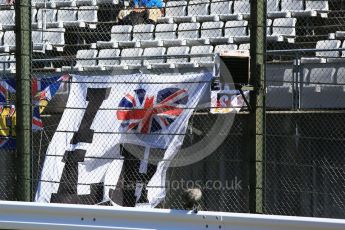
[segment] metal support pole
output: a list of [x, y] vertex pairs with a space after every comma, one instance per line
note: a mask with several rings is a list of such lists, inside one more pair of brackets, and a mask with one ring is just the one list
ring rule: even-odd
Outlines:
[[15, 30], [16, 34], [16, 116], [17, 122], [16, 129], [17, 143], [16, 148], [17, 152], [16, 167], [17, 176], [16, 191], [17, 200], [26, 201], [31, 201], [31, 182], [30, 178], [31, 174], [31, 132], [32, 120], [31, 97], [31, 79], [30, 75], [31, 67], [31, 0], [16, 0], [15, 6], [16, 24]]
[[251, 0], [251, 39], [250, 43], [251, 65], [251, 83], [254, 87], [254, 90], [251, 94], [250, 99], [253, 110], [250, 116], [250, 139], [252, 140], [250, 144], [249, 155], [249, 211], [252, 213], [263, 213], [263, 181], [264, 169], [263, 164], [265, 149], [265, 64], [266, 54], [265, 56], [266, 48], [266, 0]]

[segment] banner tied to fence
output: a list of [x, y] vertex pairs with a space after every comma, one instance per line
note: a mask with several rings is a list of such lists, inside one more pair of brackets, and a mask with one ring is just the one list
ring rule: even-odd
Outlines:
[[36, 201], [41, 202], [96, 204], [109, 200], [115, 205], [123, 205], [123, 200], [116, 195], [121, 188], [120, 180], [124, 177], [122, 168], [124, 160], [120, 150], [120, 144], [132, 144], [144, 147], [145, 153], [136, 173], [145, 175], [147, 171], [148, 157], [150, 153], [150, 149], [157, 148], [164, 150], [164, 154], [156, 166], [155, 172], [145, 185], [138, 181], [134, 190], [137, 205], [144, 204], [150, 207], [154, 207], [160, 203], [165, 196], [165, 179], [167, 170], [171, 161], [178, 152], [182, 144], [189, 119], [205, 93], [210, 91], [211, 73], [195, 73], [187, 75], [177, 75], [171, 76], [149, 75], [97, 76], [85, 76], [71, 75], [71, 87], [66, 107], [56, 131], [47, 150], [39, 186], [36, 195]]

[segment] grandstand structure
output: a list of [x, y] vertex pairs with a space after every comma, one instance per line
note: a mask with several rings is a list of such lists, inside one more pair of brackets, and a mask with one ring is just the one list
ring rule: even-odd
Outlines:
[[[266, 74], [265, 78], [266, 136], [264, 213], [275, 214], [345, 218], [344, 183], [345, 185], [343, 129], [345, 102], [343, 98], [345, 90], [345, 2], [341, 0], [267, 0], [266, 27]], [[131, 2], [124, 0], [31, 0], [32, 42], [32, 75], [53, 76], [74, 73], [85, 75], [101, 75], [105, 73], [153, 72], [174, 72], [185, 69], [213, 68], [217, 63], [217, 55], [224, 51], [239, 50], [250, 50], [252, 20], [249, 0], [166, 0], [163, 4], [163, 15], [154, 23], [150, 22], [134, 25], [122, 25], [116, 18], [121, 9], [130, 9]], [[171, 179], [183, 178], [192, 180], [218, 178], [225, 180], [231, 175], [237, 175], [243, 182], [243, 189], [239, 191], [205, 191], [205, 199], [201, 205], [202, 209], [216, 211], [248, 212], [248, 188], [246, 148], [247, 135], [249, 131], [247, 114], [251, 111], [246, 108], [237, 115], [230, 133], [222, 145], [211, 155], [191, 168], [185, 167], [169, 172]], [[16, 73], [15, 56], [15, 7], [4, 0], [0, 0], [0, 76], [9, 77]], [[60, 108], [48, 107], [45, 119], [46, 133], [35, 135], [33, 148], [37, 153], [34, 158], [33, 182], [37, 182], [42, 165], [42, 158], [57, 125], [66, 102], [67, 89], [52, 104]], [[200, 112], [194, 119], [194, 124], [198, 130], [208, 130], [218, 116]], [[181, 208], [178, 190], [168, 194], [163, 208]], [[185, 144], [191, 143], [200, 137], [187, 136]], [[11, 193], [4, 194], [2, 199], [11, 199]], [[41, 144], [45, 134], [47, 143]]]
[[[157, 24], [125, 25], [117, 25], [116, 16], [120, 9], [128, 8], [129, 1], [52, 1], [32, 1], [32, 41], [33, 57], [40, 60], [34, 63], [33, 68], [39, 71], [51, 71], [55, 72], [104, 70], [146, 68], [156, 68], [195, 67], [211, 65], [214, 61], [212, 54], [227, 50], [238, 50], [249, 49], [250, 20], [250, 8], [249, 1], [198, 0], [194, 1], [167, 1], [164, 6], [165, 15], [157, 20]], [[337, 13], [342, 6], [342, 1], [336, 1], [268, 0], [267, 5], [267, 43], [268, 49], [339, 49], [343, 47], [344, 34], [342, 26], [330, 28], [325, 28], [328, 24], [342, 16]], [[333, 65], [333, 70], [337, 70], [336, 63], [342, 63], [343, 52], [339, 50], [303, 53], [299, 58], [302, 62], [298, 64], [300, 73], [297, 78], [304, 79], [305, 92], [301, 92], [303, 87], [292, 89], [289, 82], [294, 79], [292, 69], [296, 70], [293, 64], [284, 66], [268, 65], [267, 79], [275, 81], [273, 85], [268, 87], [268, 106], [289, 108], [293, 105], [303, 108], [326, 107], [324, 103], [333, 108], [344, 106], [333, 89], [342, 91], [341, 87], [325, 88], [321, 94], [313, 89], [313, 84], [322, 77], [323, 71], [313, 70], [312, 63], [318, 64]], [[14, 21], [15, 14], [13, 6], [8, 5], [4, 2], [2, 6], [0, 18], [1, 29], [0, 36], [1, 61], [11, 61], [2, 66], [3, 72], [15, 72], [14, 57], [15, 44]], [[321, 102], [312, 103], [307, 101], [298, 103], [294, 100], [293, 92], [302, 98], [306, 95], [315, 93]], [[342, 83], [343, 71], [333, 71], [325, 83]], [[147, 57], [156, 56], [163, 56], [150, 61], [134, 60], [130, 58], [139, 56]], [[288, 59], [279, 54], [269, 57], [268, 61]], [[191, 57], [182, 59], [170, 57], [174, 55], [186, 55]], [[204, 57], [192, 57], [199, 54], [207, 55]], [[286, 96], [276, 98], [281, 94]], [[286, 82], [282, 86], [279, 82]], [[78, 60], [84, 58], [91, 60]], [[329, 104], [332, 100], [333, 105]]]

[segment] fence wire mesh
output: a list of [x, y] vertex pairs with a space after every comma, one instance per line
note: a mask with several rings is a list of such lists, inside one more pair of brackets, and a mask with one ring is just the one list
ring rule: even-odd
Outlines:
[[[181, 75], [187, 77], [198, 72], [212, 69], [215, 62], [215, 53], [232, 50], [249, 50], [252, 22], [257, 19], [250, 15], [250, 0], [130, 1], [107, 0], [55, 1], [36, 0], [31, 2], [32, 46], [32, 99], [33, 121], [32, 148], [32, 199], [44, 183], [49, 183], [49, 191], [61, 192], [62, 196], [45, 202], [101, 203], [106, 189], [110, 201], [101, 204], [110, 205], [136, 206], [147, 202], [148, 196], [146, 187], [157, 170], [165, 150], [151, 149], [149, 163], [145, 165], [145, 148], [130, 144], [120, 144], [117, 156], [114, 149], [105, 155], [97, 155], [97, 151], [83, 157], [58, 155], [59, 150], [49, 151], [50, 144], [63, 149], [73, 143], [51, 141], [59, 134], [59, 125], [63, 119], [70, 122], [66, 130], [77, 132], [78, 128], [72, 122], [87, 108], [86, 97], [72, 104], [67, 104], [68, 97], [77, 92], [78, 83], [71, 79], [72, 74], [84, 76], [96, 85], [94, 76], [114, 76], [114, 82], [106, 85], [114, 89], [120, 85], [130, 93], [134, 90], [132, 83], [144, 75], [169, 76], [170, 83], [159, 80], [149, 85], [156, 90], [175, 81]], [[344, 4], [342, 0], [317, 1], [307, 0], [267, 0], [266, 41], [266, 103], [263, 212], [269, 214], [333, 217], [345, 218], [345, 180], [342, 133], [344, 65]], [[166, 196], [157, 207], [182, 209], [186, 207], [183, 195], [186, 188], [199, 187], [204, 195], [199, 203], [199, 209], [213, 211], [249, 212], [249, 169], [251, 163], [248, 158], [250, 132], [255, 126], [248, 119], [249, 110], [246, 106], [237, 114], [211, 114], [209, 105], [202, 108], [185, 108], [193, 111], [189, 119], [181, 150], [192, 151], [187, 148], [193, 146], [206, 149], [215, 146], [210, 155], [192, 164], [168, 168], [165, 180]], [[15, 150], [10, 140], [15, 140], [13, 114], [12, 112], [15, 65], [15, 18], [14, 1], [0, 1], [0, 53], [2, 97], [1, 126], [0, 199], [14, 200], [15, 168]], [[49, 157], [58, 159], [49, 170], [60, 172], [58, 180], [41, 176]], [[116, 186], [107, 183], [100, 177], [103, 166], [108, 164], [114, 178], [120, 177]], [[99, 150], [117, 140], [99, 138]], [[83, 130], [79, 135], [80, 140], [85, 140], [87, 131]], [[182, 163], [187, 160], [177, 155], [176, 161]], [[105, 101], [99, 96], [90, 96], [96, 101]], [[112, 108], [114, 117], [118, 109], [118, 104]], [[184, 85], [193, 89], [195, 81]], [[89, 124], [93, 120], [86, 115], [85, 122]], [[124, 81], [115, 80], [121, 76], [128, 76]], [[113, 95], [121, 99], [121, 90]], [[104, 124], [105, 131], [112, 124]], [[152, 188], [158, 190], [156, 183]]]
[[[280, 9], [291, 14], [291, 18], [284, 18], [292, 23], [286, 32], [289, 38], [284, 42], [275, 43], [267, 42], [267, 73], [266, 78], [267, 92], [266, 96], [267, 116], [266, 120], [265, 211], [270, 214], [276, 214], [310, 216], [344, 218], [345, 211], [344, 196], [344, 162], [341, 156], [343, 151], [342, 122], [344, 104], [342, 99], [343, 91], [343, 82], [344, 52], [343, 39], [340, 34], [344, 29], [344, 1], [293, 1], [281, 0]], [[287, 25], [282, 20], [279, 24], [274, 18], [272, 30], [278, 25]]]

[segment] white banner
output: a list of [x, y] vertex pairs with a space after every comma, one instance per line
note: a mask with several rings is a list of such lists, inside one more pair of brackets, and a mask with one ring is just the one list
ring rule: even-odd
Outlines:
[[123, 188], [122, 178], [124, 173], [122, 169], [126, 160], [120, 150], [120, 144], [133, 144], [142, 146], [145, 150], [136, 173], [146, 174], [148, 160], [151, 148], [166, 149], [162, 160], [156, 166], [156, 170], [149, 180], [146, 186], [140, 181], [136, 182], [133, 195], [137, 204], [146, 201], [148, 206], [154, 207], [165, 197], [165, 176], [170, 162], [178, 152], [182, 144], [190, 116], [204, 94], [210, 90], [211, 73], [201, 73], [197, 74], [167, 76], [155, 75], [92, 76], [82, 76], [72, 75], [70, 92], [67, 104], [57, 129], [48, 148], [35, 201], [42, 202], [73, 203], [96, 204], [103, 201], [111, 200], [113, 204], [123, 205], [127, 190]]

